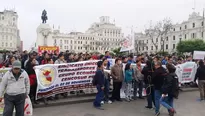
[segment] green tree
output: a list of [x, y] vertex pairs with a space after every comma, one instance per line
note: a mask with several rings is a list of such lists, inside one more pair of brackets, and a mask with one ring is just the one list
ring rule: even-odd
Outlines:
[[121, 56], [125, 54], [126, 53], [120, 52], [121, 48], [121, 47], [118, 48], [114, 49], [111, 51], [115, 54], [113, 55], [120, 56]]
[[194, 53], [192, 52], [197, 50], [200, 51], [205, 51], [205, 42], [201, 39], [195, 39], [193, 40], [188, 40], [182, 41], [177, 44], [177, 51], [183, 53], [188, 52], [191, 53], [189, 52]]

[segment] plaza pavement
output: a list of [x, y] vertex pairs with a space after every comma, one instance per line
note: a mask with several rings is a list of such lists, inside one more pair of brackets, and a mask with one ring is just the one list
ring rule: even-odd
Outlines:
[[[66, 104], [63, 105], [48, 107], [34, 108], [34, 115], [32, 116], [154, 116], [154, 111], [145, 109], [144, 106], [146, 105], [146, 101], [144, 100], [135, 100], [137, 101], [127, 102], [115, 102], [112, 104], [105, 104], [104, 106], [105, 110], [98, 110], [94, 108], [93, 109], [92, 102], [74, 104], [70, 105], [69, 104], [65, 105]], [[175, 105], [177, 112], [176, 116], [205, 116], [205, 102], [200, 102], [196, 100], [199, 98], [199, 92], [197, 91], [192, 91], [190, 92], [184, 92], [180, 95], [179, 99], [175, 101]], [[166, 109], [162, 107], [161, 110], [161, 115], [159, 116], [168, 116], [167, 111]]]

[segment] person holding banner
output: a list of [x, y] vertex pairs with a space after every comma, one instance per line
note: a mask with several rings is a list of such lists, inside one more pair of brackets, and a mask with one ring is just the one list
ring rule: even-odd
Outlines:
[[101, 110], [105, 110], [101, 107], [101, 102], [103, 99], [104, 94], [103, 90], [104, 92], [104, 87], [105, 79], [104, 70], [103, 72], [104, 68], [103, 61], [99, 61], [98, 60], [97, 65], [98, 68], [94, 77], [95, 79], [95, 83], [97, 90], [97, 92], [95, 100], [93, 103], [94, 107]]
[[21, 69], [21, 62], [16, 60], [12, 64], [12, 69], [6, 72], [2, 79], [2, 81], [0, 85], [0, 102], [2, 101], [2, 97], [4, 93], [4, 100], [5, 108], [4, 106], [3, 116], [13, 116], [14, 106], [17, 114], [14, 116], [24, 116], [24, 108], [26, 96], [29, 94], [30, 90], [30, 85], [29, 78], [27, 72]]
[[[55, 64], [60, 64], [67, 63], [65, 59], [64, 58], [64, 54], [62, 53], [60, 53], [57, 60], [56, 59]], [[68, 95], [67, 91], [66, 93], [62, 93], [61, 95], [66, 98]], [[55, 98], [58, 99], [59, 99], [59, 95], [56, 95]]]

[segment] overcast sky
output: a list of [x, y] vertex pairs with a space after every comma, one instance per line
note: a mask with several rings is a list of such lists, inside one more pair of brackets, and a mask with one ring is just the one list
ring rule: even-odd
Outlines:
[[[94, 22], [98, 22], [100, 16], [110, 16], [111, 22], [115, 20], [116, 25], [122, 27], [124, 33], [128, 34], [131, 26], [137, 27], [134, 31], [142, 31], [145, 29], [145, 25], [148, 25], [150, 21], [155, 22], [163, 19], [166, 17], [170, 17], [174, 23], [181, 22], [188, 19], [189, 14], [193, 12], [194, 0], [0, 0], [0, 11], [3, 11], [5, 8], [10, 9], [15, 8], [15, 11], [19, 14], [18, 27], [20, 30], [20, 34], [21, 38], [24, 42], [24, 49], [29, 49], [31, 45], [36, 39], [36, 29], [42, 21], [40, 17], [43, 9], [46, 9], [48, 14], [48, 22], [52, 28], [54, 23], [56, 29], [60, 25], [61, 32], [79, 31], [84, 32]], [[200, 12], [202, 16], [203, 7], [205, 7], [205, 0], [196, 0], [196, 7], [195, 11]]]

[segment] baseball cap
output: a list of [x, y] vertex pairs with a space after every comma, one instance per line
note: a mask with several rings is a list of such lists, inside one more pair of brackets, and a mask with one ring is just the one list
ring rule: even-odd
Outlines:
[[13, 69], [16, 68], [21, 69], [21, 62], [18, 60], [17, 60], [12, 63], [12, 67]]

